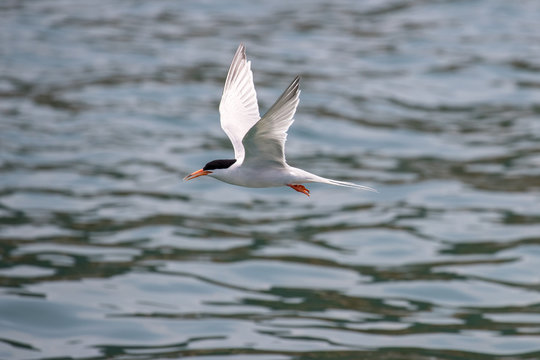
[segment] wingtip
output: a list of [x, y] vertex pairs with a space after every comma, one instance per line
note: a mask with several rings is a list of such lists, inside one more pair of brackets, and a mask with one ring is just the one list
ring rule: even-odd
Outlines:
[[241, 53], [242, 56], [244, 60], [247, 58], [246, 53], [246, 48], [244, 44], [245, 43], [240, 43], [237, 49], [237, 53]]
[[298, 75], [294, 78], [293, 83], [294, 84], [295, 84], [296, 91], [297, 91], [299, 95], [300, 91], [300, 83], [301, 77], [302, 76]]

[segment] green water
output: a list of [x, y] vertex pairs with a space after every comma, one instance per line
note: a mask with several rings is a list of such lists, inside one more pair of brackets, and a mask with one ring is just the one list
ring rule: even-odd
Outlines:
[[[540, 3], [536, 1], [282, 1], [72, 1], [2, 1], [0, 9], [0, 359], [238, 359], [242, 360], [333, 359], [460, 359], [540, 359]], [[288, 188], [246, 189], [204, 178], [182, 184], [181, 178], [215, 158], [231, 158], [233, 149], [219, 126], [218, 105], [229, 62], [240, 41], [246, 44], [263, 113], [297, 74], [302, 76], [300, 105], [286, 145], [289, 163], [326, 177], [373, 186], [379, 194], [314, 184], [309, 198]]]

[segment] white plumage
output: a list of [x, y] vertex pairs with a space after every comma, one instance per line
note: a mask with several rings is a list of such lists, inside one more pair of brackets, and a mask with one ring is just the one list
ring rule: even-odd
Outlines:
[[288, 186], [309, 196], [309, 191], [301, 184], [316, 182], [348, 187], [371, 191], [377, 191], [369, 187], [352, 183], [324, 178], [300, 169], [290, 166], [286, 163], [284, 147], [287, 136], [287, 131], [293, 122], [293, 118], [299, 102], [299, 79], [298, 75], [263, 117], [260, 118], [250, 61], [247, 61], [244, 45], [240, 44], [230, 66], [219, 108], [221, 120], [221, 126], [231, 141], [234, 149], [235, 160], [215, 160], [206, 164], [204, 168], [186, 176], [185, 180], [190, 180], [200, 176], [207, 175], [228, 183], [241, 186], [258, 188], [263, 187]]

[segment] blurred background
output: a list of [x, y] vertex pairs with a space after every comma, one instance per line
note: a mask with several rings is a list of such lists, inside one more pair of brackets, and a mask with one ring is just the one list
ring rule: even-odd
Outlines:
[[[540, 2], [495, 0], [389, 0], [207, 1], [9, 0], [0, 2], [0, 359], [240, 359], [244, 360], [333, 359], [538, 359], [540, 350]], [[263, 113], [297, 74], [302, 76], [300, 105], [286, 145], [289, 163], [320, 175], [375, 187], [379, 194], [316, 184], [310, 186], [311, 199], [288, 188], [245, 189], [206, 178], [184, 183], [180, 179], [212, 159], [232, 157], [232, 147], [219, 125], [218, 105], [228, 67], [240, 41], [246, 44]]]

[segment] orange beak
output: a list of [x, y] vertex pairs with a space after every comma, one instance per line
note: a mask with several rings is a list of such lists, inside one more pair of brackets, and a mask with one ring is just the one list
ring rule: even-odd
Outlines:
[[186, 176], [183, 180], [186, 181], [194, 179], [198, 177], [211, 174], [213, 172], [201, 169], [200, 169]]

